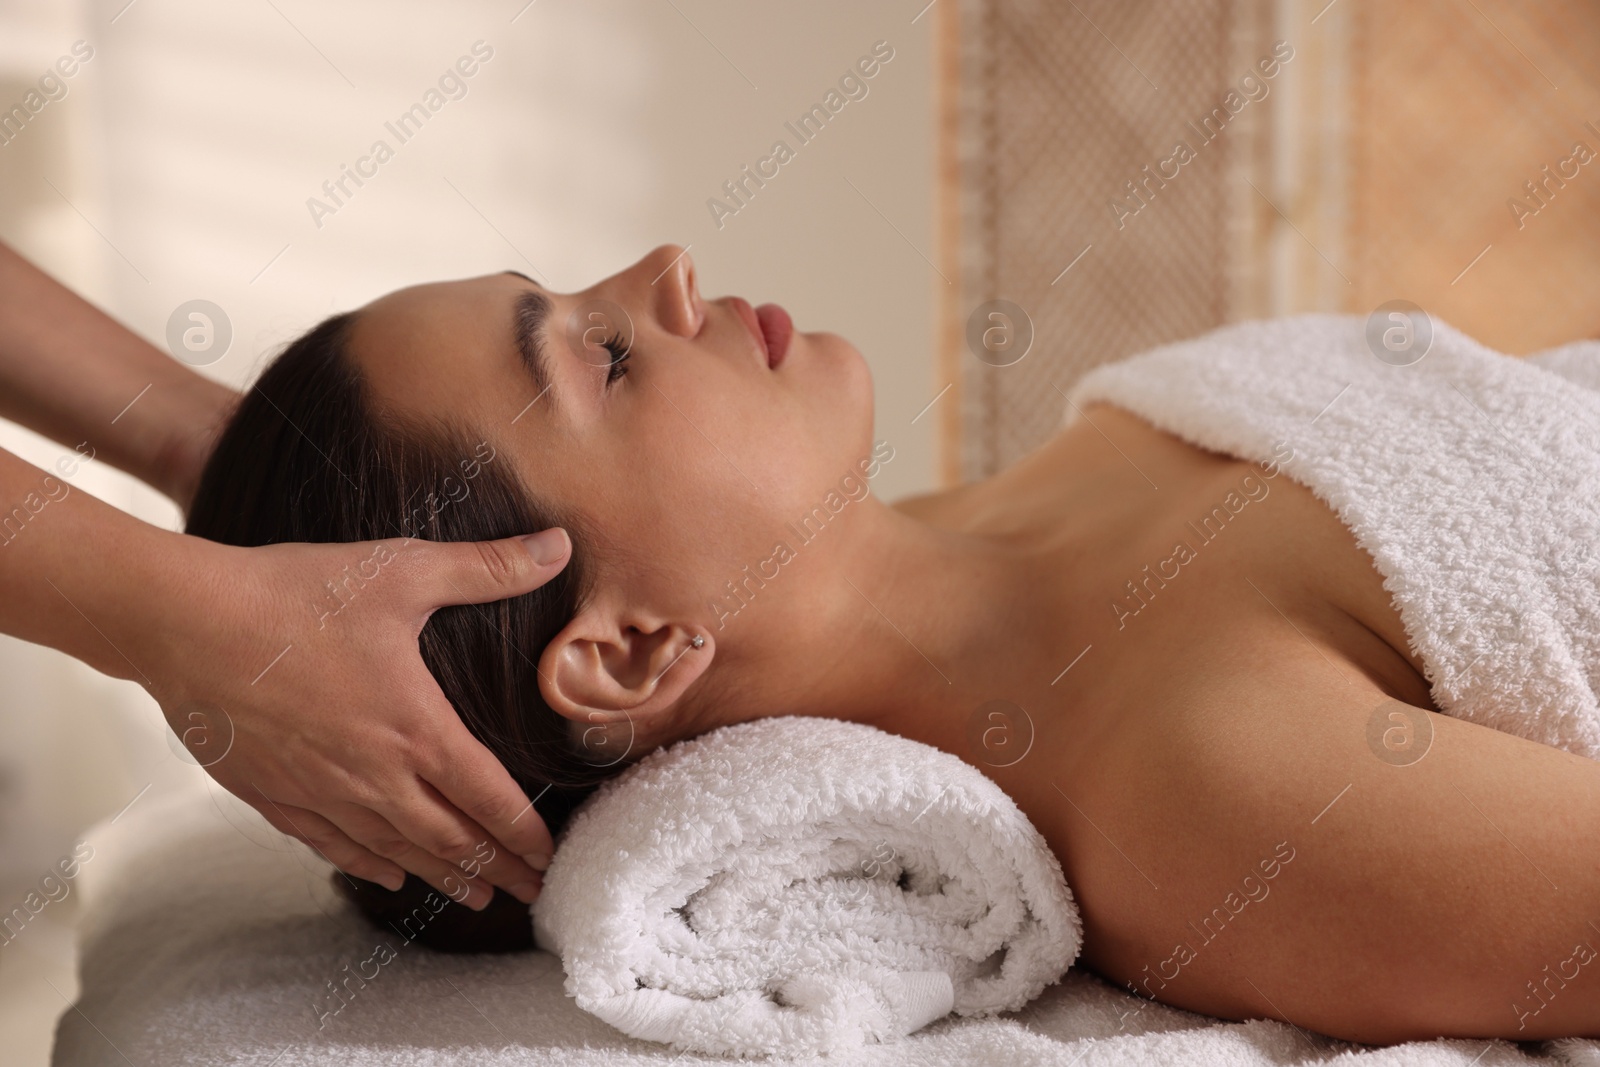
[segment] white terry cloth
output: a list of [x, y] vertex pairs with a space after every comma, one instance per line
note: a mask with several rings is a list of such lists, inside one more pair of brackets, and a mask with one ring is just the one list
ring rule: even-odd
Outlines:
[[[199, 795], [147, 796], [86, 834], [95, 854], [78, 876], [80, 990], [60, 1017], [52, 1067], [217, 1067], [530, 1067], [728, 1067], [726, 1057], [670, 1052], [663, 1045], [631, 1038], [579, 1008], [565, 992], [561, 961], [544, 951], [479, 956], [437, 953], [408, 942], [402, 932], [373, 928], [332, 892], [326, 864], [211, 783], [202, 770], [185, 764]], [[973, 1064], [1012, 1067], [1325, 1067], [1593, 1067], [1600, 1064], [1600, 1040], [1515, 1043], [1461, 1039], [1372, 1048], [1334, 1041], [1276, 1021], [1225, 1022], [1146, 1001], [1075, 968], [1016, 1013], [990, 1017], [946, 1016], [899, 1041], [781, 1060], [785, 1067], [926, 1067]], [[27, 970], [33, 930], [0, 950], [0, 965]], [[395, 952], [372, 981], [357, 981], [351, 972], [372, 973], [376, 945]], [[144, 749], [150, 763], [167, 757], [166, 742], [153, 735]]]
[[901, 1037], [950, 1012], [971, 1017], [1018, 1009], [1060, 978], [1081, 947], [1081, 924], [1058, 861], [1021, 811], [989, 778], [953, 755], [864, 725], [811, 717], [780, 717], [727, 726], [652, 754], [591, 796], [568, 824], [534, 909], [536, 940], [564, 960], [567, 990], [581, 1007], [631, 1035], [697, 1051], [741, 1055], [834, 1052]]
[[1600, 341], [1576, 342], [1523, 360], [1497, 353], [1435, 318], [1432, 347], [1409, 367], [1382, 363], [1366, 346], [1362, 316], [1308, 315], [1237, 324], [1091, 371], [1070, 392], [1069, 424], [1087, 404], [1107, 401], [1199, 447], [1261, 463], [1273, 462], [1330, 506], [1372, 557], [1425, 670], [1435, 704], [1447, 714], [1594, 758], [1600, 757], [1600, 545]]

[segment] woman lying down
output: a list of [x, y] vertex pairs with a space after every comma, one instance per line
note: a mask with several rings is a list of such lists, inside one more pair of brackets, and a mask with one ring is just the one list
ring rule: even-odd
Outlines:
[[[1030, 456], [990, 479], [887, 506], [858, 489], [892, 454], [893, 441], [873, 442], [871, 382], [861, 353], [836, 334], [796, 332], [782, 309], [699, 295], [691, 258], [668, 246], [582, 293], [556, 294], [513, 272], [404, 289], [325, 322], [289, 346], [249, 392], [209, 462], [188, 530], [232, 544], [392, 538], [423, 503], [423, 537], [484, 540], [560, 524], [574, 539], [573, 563], [550, 585], [512, 601], [439, 610], [421, 634], [425, 660], [465, 722], [501, 758], [555, 830], [584, 792], [652, 749], [737, 721], [788, 714], [865, 722], [976, 763], [1016, 802], [1058, 856], [1086, 926], [1080, 964], [1143, 996], [1225, 1018], [1268, 1017], [1369, 1044], [1445, 1035], [1522, 1039], [1600, 1034], [1600, 720], [1594, 691], [1600, 656], [1592, 541], [1600, 483], [1600, 394], [1561, 375], [1600, 377], [1600, 347], [1571, 346], [1531, 364], [1491, 352], [1439, 323], [1426, 357], [1401, 367], [1374, 357], [1360, 320], [1329, 316], [1244, 324], [1096, 371], [1063, 398], [1067, 427]], [[998, 705], [1029, 743], [1003, 760], [984, 747]], [[1233, 899], [1253, 904], [1212, 944], [1192, 921]], [[394, 895], [372, 885], [359, 898], [380, 913]], [[510, 920], [526, 943], [527, 909], [516, 905]]]

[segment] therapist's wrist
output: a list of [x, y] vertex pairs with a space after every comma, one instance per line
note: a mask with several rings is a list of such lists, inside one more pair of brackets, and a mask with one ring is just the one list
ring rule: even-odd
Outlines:
[[[121, 553], [123, 561], [97, 597], [97, 614], [103, 619], [108, 643], [114, 646], [115, 656], [82, 657], [104, 673], [141, 683], [166, 707], [197, 696], [187, 679], [229, 668], [218, 660], [221, 637], [253, 611], [241, 574], [246, 550], [142, 524], [128, 532], [129, 542]], [[204, 672], [194, 670], [198, 656], [206, 659]]]
[[204, 468], [227, 421], [240, 399], [240, 393], [196, 374], [192, 381], [186, 382], [169, 398], [159, 414], [160, 422], [165, 428], [155, 443], [148, 460], [148, 473], [144, 480], [174, 501], [187, 515]]

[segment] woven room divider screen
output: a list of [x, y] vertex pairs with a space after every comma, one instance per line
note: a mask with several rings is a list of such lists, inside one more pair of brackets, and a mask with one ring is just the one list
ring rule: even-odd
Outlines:
[[[1506, 351], [1521, 352], [1600, 332], [1600, 161], [1537, 198], [1523, 185], [1568, 158], [1579, 141], [1600, 154], [1600, 10], [1589, 0], [1406, 0], [1160, 0], [941, 0], [936, 7], [940, 53], [940, 374], [954, 388], [940, 403], [943, 479], [949, 484], [993, 474], [1039, 444], [1059, 425], [1066, 403], [1061, 391], [1092, 366], [1239, 319], [1316, 310], [1366, 312], [1401, 297]], [[1517, 195], [1542, 218], [1510, 207]], [[1031, 349], [1015, 357], [1030, 324]], [[988, 302], [1009, 301], [994, 318]]]

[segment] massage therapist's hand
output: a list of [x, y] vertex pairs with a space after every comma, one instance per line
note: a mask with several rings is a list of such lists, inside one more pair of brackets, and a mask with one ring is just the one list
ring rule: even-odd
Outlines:
[[[155, 602], [138, 629], [150, 639], [130, 635], [129, 659], [139, 664], [172, 729], [220, 784], [256, 808], [277, 829], [303, 841], [351, 875], [398, 889], [407, 869], [457, 901], [481, 909], [498, 885], [526, 903], [535, 899], [553, 847], [547, 827], [503, 766], [465, 728], [421, 659], [417, 637], [431, 613], [440, 606], [491, 602], [532, 591], [562, 571], [572, 548], [564, 531], [555, 528], [529, 537], [482, 543], [436, 543], [416, 540], [239, 548], [182, 536], [185, 566], [202, 576], [200, 602], [148, 589]], [[378, 570], [345, 601], [333, 600], [326, 582]]]
[[372, 559], [377, 544], [231, 548], [146, 525], [76, 489], [71, 478], [87, 461], [118, 467], [162, 491], [187, 510], [206, 457], [238, 394], [156, 348], [78, 297], [0, 241], [0, 415], [60, 443], [64, 453], [46, 471], [0, 451], [0, 632], [55, 648], [113, 676], [142, 681], [161, 704], [169, 722], [219, 782], [352, 874], [395, 886], [406, 869], [473, 907], [488, 903], [486, 880], [531, 900], [540, 878], [522, 857], [548, 856], [549, 832], [507, 772], [464, 728], [421, 660], [417, 637], [430, 612], [442, 605], [494, 601], [533, 590], [563, 568], [571, 547], [563, 532], [549, 530], [533, 553], [516, 539], [483, 545], [386, 542], [392, 554], [355, 598], [318, 628], [329, 595], [324, 584]]
[[420, 659], [417, 636], [430, 613], [442, 605], [499, 600], [537, 588], [564, 567], [571, 545], [560, 531], [546, 531], [559, 551], [532, 551], [515, 540], [483, 545], [387, 542], [393, 554], [354, 599], [319, 628], [328, 582], [371, 559], [376, 545], [289, 545], [241, 550], [159, 530], [76, 490], [71, 477], [87, 461], [126, 470], [187, 508], [216, 434], [238, 396], [129, 331], [0, 242], [0, 419], [15, 421], [61, 444], [64, 454], [45, 471], [0, 451], [0, 632], [53, 647], [115, 677], [143, 681], [213, 776], [283, 831], [306, 841], [350, 873], [394, 886], [407, 868], [454, 898], [481, 907], [492, 895], [484, 880], [531, 900], [540, 878], [520, 856], [548, 856], [549, 832], [507, 772], [464, 728]]

